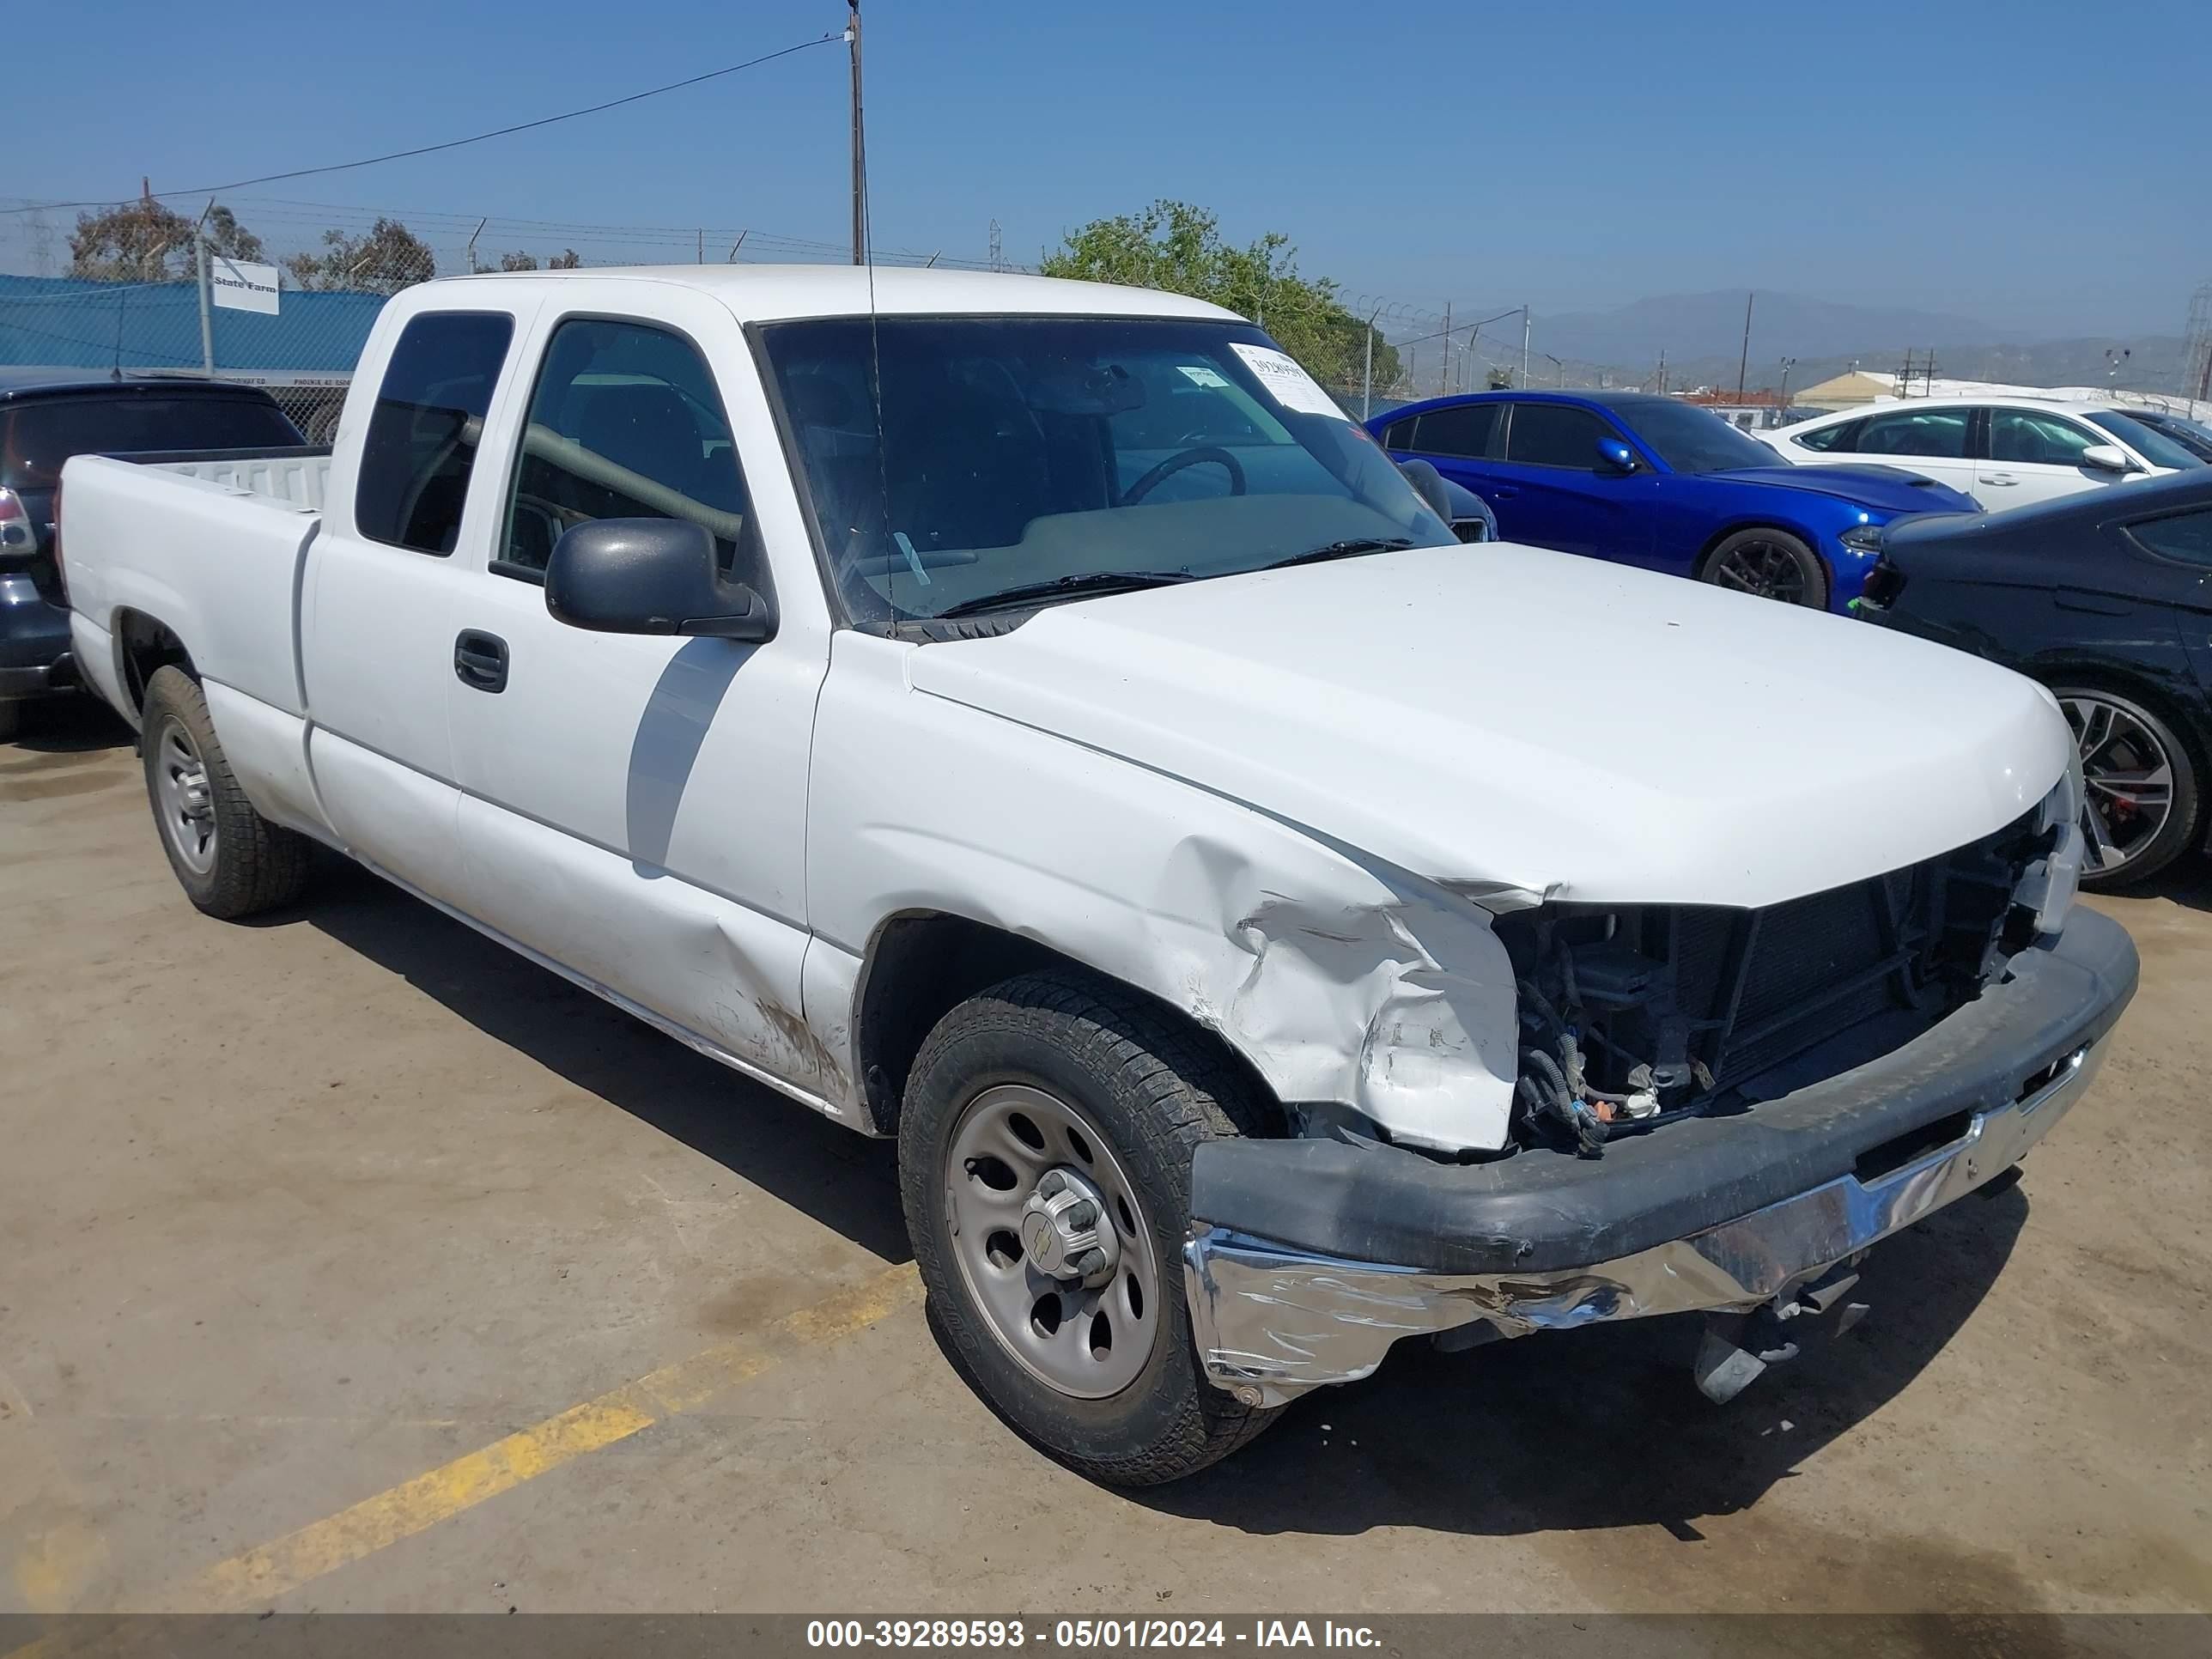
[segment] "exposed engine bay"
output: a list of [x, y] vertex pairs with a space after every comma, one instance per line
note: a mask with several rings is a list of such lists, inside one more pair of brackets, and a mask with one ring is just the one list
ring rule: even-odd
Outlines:
[[1913, 866], [1769, 907], [1546, 905], [1500, 918], [1496, 926], [1516, 975], [1520, 1073], [1515, 1090], [1514, 1144], [1600, 1157], [1607, 1140], [1693, 1115], [1736, 1110], [1889, 1052], [1971, 1000], [2034, 935], [2034, 915], [2015, 901], [2023, 876], [2057, 833], [2031, 813], [1991, 836]]

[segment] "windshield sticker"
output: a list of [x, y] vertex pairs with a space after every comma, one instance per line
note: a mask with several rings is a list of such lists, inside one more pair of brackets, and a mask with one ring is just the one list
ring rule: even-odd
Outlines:
[[1328, 416], [1350, 422], [1351, 418], [1291, 356], [1277, 349], [1231, 341], [1231, 348], [1283, 408], [1297, 412]]
[[1204, 366], [1178, 365], [1180, 373], [1198, 386], [1214, 388], [1226, 388], [1229, 384], [1226, 379], [1212, 368]]

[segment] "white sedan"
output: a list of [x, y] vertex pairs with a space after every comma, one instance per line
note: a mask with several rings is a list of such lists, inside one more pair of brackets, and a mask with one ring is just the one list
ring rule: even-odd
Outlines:
[[1779, 455], [1793, 464], [1831, 465], [1853, 459], [1910, 468], [1970, 495], [1990, 511], [2043, 501], [2133, 478], [2160, 475], [2205, 464], [2173, 441], [2108, 404], [2016, 398], [1973, 397], [1905, 399], [1821, 416], [1760, 435]]

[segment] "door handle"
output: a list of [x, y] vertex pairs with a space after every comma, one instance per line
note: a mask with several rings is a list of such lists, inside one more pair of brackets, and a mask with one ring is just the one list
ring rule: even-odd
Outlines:
[[2008, 472], [1995, 472], [1981, 475], [1978, 482], [2002, 486], [2013, 486], [2019, 483], [2017, 477]]
[[1516, 497], [1520, 492], [1516, 486], [1498, 484], [1487, 486], [1480, 492], [1496, 499], [1510, 499]]
[[504, 690], [507, 678], [508, 650], [506, 641], [497, 636], [480, 630], [463, 630], [456, 638], [453, 665], [457, 677], [463, 684], [477, 690], [495, 694]]

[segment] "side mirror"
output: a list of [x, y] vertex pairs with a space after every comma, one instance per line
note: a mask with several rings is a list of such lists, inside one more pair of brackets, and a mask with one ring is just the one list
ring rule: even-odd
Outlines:
[[593, 520], [576, 525], [562, 533], [551, 551], [545, 574], [545, 602], [550, 614], [564, 623], [587, 630], [629, 634], [716, 637], [757, 643], [774, 637], [777, 620], [770, 597], [720, 574], [714, 536], [704, 526], [682, 519], [639, 518]]
[[1462, 543], [1480, 543], [1498, 539], [1496, 517], [1480, 496], [1449, 480], [1443, 480], [1444, 490], [1452, 507], [1447, 521], [1457, 539]]
[[1423, 501], [1439, 519], [1449, 525], [1455, 515], [1446, 482], [1433, 465], [1425, 460], [1414, 459], [1398, 463], [1399, 469]]
[[1619, 439], [1607, 437], [1597, 440], [1595, 446], [1599, 470], [1625, 475], [1638, 471], [1640, 463], [1634, 452], [1627, 443]]
[[2081, 465], [2098, 471], [2123, 474], [2134, 471], [2134, 465], [2124, 451], [2115, 445], [2100, 443], [2088, 446], [2081, 452], [2078, 458]]

